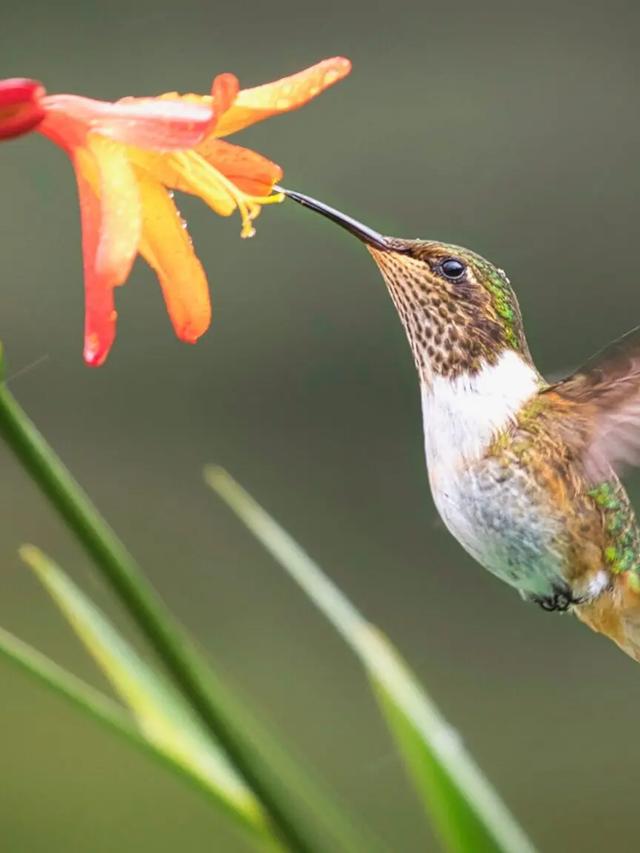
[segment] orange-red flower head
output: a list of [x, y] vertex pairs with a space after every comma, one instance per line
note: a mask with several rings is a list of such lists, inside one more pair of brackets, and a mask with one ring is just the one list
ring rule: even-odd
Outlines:
[[103, 364], [114, 341], [117, 317], [113, 289], [125, 282], [138, 252], [156, 272], [176, 334], [184, 341], [195, 342], [210, 325], [211, 310], [206, 277], [172, 197], [173, 189], [200, 196], [215, 212], [228, 217], [237, 207], [242, 217], [242, 236], [253, 235], [253, 221], [264, 204], [282, 200], [272, 189], [282, 176], [281, 168], [256, 152], [225, 142], [220, 138], [270, 116], [298, 108], [349, 73], [350, 61], [336, 56], [284, 79], [242, 91], [234, 74], [222, 74], [214, 79], [210, 96], [170, 93], [154, 98], [124, 98], [112, 104], [73, 95], [45, 95], [42, 85], [30, 80], [0, 80], [0, 139], [15, 136], [35, 129], [63, 148], [71, 159], [76, 175], [80, 200], [85, 288], [85, 360], [92, 365]]

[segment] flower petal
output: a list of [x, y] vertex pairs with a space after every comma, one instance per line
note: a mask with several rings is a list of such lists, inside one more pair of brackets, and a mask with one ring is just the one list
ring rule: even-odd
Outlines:
[[193, 343], [207, 330], [211, 319], [211, 308], [207, 280], [203, 267], [195, 254], [186, 228], [168, 192], [156, 181], [139, 169], [138, 176], [143, 215], [143, 231], [139, 251], [157, 274], [171, 321], [177, 336], [182, 340]]
[[219, 116], [231, 108], [240, 90], [240, 85], [237, 77], [233, 74], [228, 72], [217, 75], [213, 80], [211, 93], [216, 114]]
[[[208, 162], [196, 151], [181, 151], [163, 155], [141, 151], [129, 146], [130, 156], [139, 168], [140, 172], [169, 188], [182, 190], [199, 197], [220, 215], [228, 216], [238, 207], [242, 221], [241, 237], [251, 237], [255, 232], [252, 222], [259, 213], [262, 205], [280, 202], [285, 198], [282, 194], [274, 194], [263, 196], [257, 196], [245, 192], [223, 173]], [[268, 162], [258, 155], [254, 155], [261, 160], [262, 177], [265, 181], [264, 170], [268, 168], [270, 178], [278, 168], [275, 164], [263, 165]], [[269, 180], [266, 185], [256, 182], [256, 186], [261, 187], [266, 186], [267, 192], [271, 191], [272, 185]], [[248, 156], [252, 156], [254, 152], [248, 152]], [[229, 146], [232, 150], [236, 146]]]
[[210, 137], [198, 146], [197, 151], [203, 158], [237, 186], [241, 191], [254, 196], [266, 196], [272, 191], [274, 184], [282, 180], [283, 172], [281, 167], [251, 149], [244, 148], [213, 137]]
[[220, 115], [231, 107], [240, 89], [238, 78], [232, 73], [227, 72], [217, 75], [213, 80], [210, 94], [204, 95], [193, 93], [180, 93], [173, 91], [156, 96], [160, 100], [170, 100], [205, 106], [212, 110], [215, 104], [216, 115]]
[[160, 151], [193, 147], [210, 131], [213, 121], [213, 109], [205, 103], [195, 103], [181, 99], [143, 98], [124, 98], [114, 104], [72, 95], [55, 95], [44, 97], [43, 103], [47, 112], [48, 126], [53, 128], [58, 123], [76, 123], [88, 131], [98, 133], [115, 141]]
[[41, 122], [45, 115], [41, 101], [46, 89], [39, 82], [23, 78], [12, 78], [0, 81], [0, 139], [6, 139], [21, 135], [33, 129]]
[[217, 136], [226, 136], [270, 116], [298, 108], [347, 75], [351, 69], [351, 61], [342, 57], [335, 57], [323, 61], [300, 72], [273, 82], [253, 88], [240, 91], [230, 109], [219, 117], [213, 132]]
[[97, 189], [101, 202], [101, 217], [99, 238], [96, 251], [95, 263], [97, 272], [106, 276], [117, 285], [124, 283], [129, 274], [136, 255], [142, 229], [142, 215], [136, 176], [127, 157], [126, 148], [107, 139], [91, 134], [87, 138], [87, 146], [93, 158], [97, 172], [96, 178], [99, 183]]
[[85, 361], [92, 366], [98, 366], [105, 361], [115, 337], [117, 314], [115, 310], [113, 295], [113, 282], [103, 273], [98, 273], [95, 262], [97, 248], [101, 229], [102, 213], [100, 200], [92, 185], [95, 182], [87, 177], [89, 172], [95, 172], [96, 167], [89, 152], [79, 148], [74, 159], [74, 165], [78, 188], [81, 218], [85, 300], [85, 321], [84, 354]]
[[217, 213], [222, 216], [230, 216], [237, 206], [233, 197], [225, 187], [216, 172], [203, 157], [194, 151], [181, 151], [163, 155], [131, 148], [129, 150], [132, 161], [148, 175], [169, 189], [177, 190], [198, 196]]
[[113, 289], [126, 280], [136, 255], [142, 227], [141, 209], [135, 174], [126, 157], [126, 149], [104, 138], [88, 135], [86, 146], [78, 147], [72, 155], [77, 178], [81, 212], [85, 290], [85, 361], [94, 366], [102, 364], [107, 356], [115, 336], [117, 314], [114, 306]]

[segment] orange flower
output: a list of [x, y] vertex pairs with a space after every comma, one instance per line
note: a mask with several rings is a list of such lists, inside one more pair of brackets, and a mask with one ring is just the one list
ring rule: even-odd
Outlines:
[[104, 363], [115, 337], [117, 316], [113, 289], [125, 282], [138, 252], [156, 272], [174, 330], [180, 339], [194, 343], [210, 325], [211, 311], [206, 277], [172, 197], [172, 189], [198, 195], [217, 213], [226, 217], [238, 209], [242, 218], [242, 237], [253, 235], [253, 221], [264, 204], [280, 201], [282, 197], [271, 192], [282, 176], [281, 168], [254, 151], [225, 142], [220, 138], [270, 116], [298, 108], [350, 72], [350, 61], [336, 56], [282, 80], [241, 91], [236, 77], [229, 73], [215, 77], [210, 96], [170, 93], [154, 98], [124, 98], [112, 104], [72, 95], [46, 95], [38, 82], [26, 80], [0, 81], [0, 138], [14, 137], [35, 128], [65, 150], [71, 159], [77, 178], [81, 213], [85, 294], [85, 359], [90, 366]]

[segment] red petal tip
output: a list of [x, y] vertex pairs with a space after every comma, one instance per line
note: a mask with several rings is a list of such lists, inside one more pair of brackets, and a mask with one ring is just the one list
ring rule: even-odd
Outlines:
[[11, 78], [0, 81], [0, 139], [7, 139], [22, 135], [34, 129], [46, 115], [41, 100], [46, 91], [40, 82], [25, 78]]
[[207, 329], [201, 329], [199, 328], [195, 329], [191, 326], [188, 326], [183, 329], [176, 330], [176, 334], [179, 340], [188, 344], [196, 344]]
[[101, 340], [96, 333], [87, 335], [84, 346], [83, 357], [87, 366], [92, 367], [99, 367], [104, 364], [109, 354], [113, 340], [109, 341]]

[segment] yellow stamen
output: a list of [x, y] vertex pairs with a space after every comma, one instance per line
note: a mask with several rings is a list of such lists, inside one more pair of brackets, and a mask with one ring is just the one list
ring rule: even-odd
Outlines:
[[237, 204], [242, 220], [241, 238], [245, 238], [252, 237], [256, 232], [251, 222], [259, 215], [262, 205], [280, 203], [285, 199], [283, 193], [277, 193], [267, 196], [255, 196], [249, 195], [240, 190], [232, 181], [227, 178], [216, 169], [208, 164], [210, 168], [216, 175], [217, 179], [227, 191]]
[[142, 152], [134, 148], [130, 148], [130, 157], [157, 180], [170, 188], [188, 192], [198, 196], [218, 214], [226, 216], [230, 215], [237, 206], [242, 219], [241, 237], [251, 237], [255, 232], [251, 223], [259, 213], [262, 205], [282, 202], [284, 197], [280, 192], [267, 196], [254, 196], [246, 194], [196, 151], [178, 151], [165, 154]]

